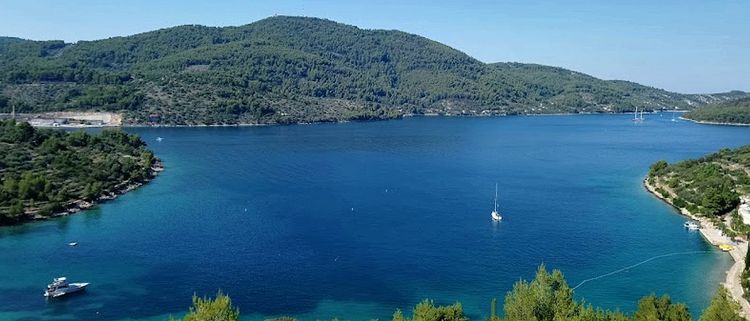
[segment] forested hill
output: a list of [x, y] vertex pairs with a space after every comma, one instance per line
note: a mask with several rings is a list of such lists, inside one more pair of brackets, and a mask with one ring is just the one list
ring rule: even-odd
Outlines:
[[47, 129], [35, 129], [25, 122], [17, 123], [12, 120], [0, 121], [0, 207], [0, 226], [35, 219], [45, 218], [55, 214], [75, 212], [91, 206], [98, 201], [107, 200], [138, 186], [152, 178], [161, 168], [161, 163], [145, 146], [144, 142], [137, 136], [128, 134], [120, 130], [105, 129], [100, 134], [92, 135], [80, 130], [70, 132]]
[[724, 214], [733, 210], [740, 204], [740, 195], [750, 195], [750, 144], [736, 149], [723, 149], [716, 153], [694, 160], [690, 160], [669, 164], [665, 161], [658, 161], [651, 166], [648, 179], [648, 183], [655, 188], [656, 192], [675, 207], [687, 209], [691, 213], [710, 217]]
[[730, 124], [750, 124], [750, 98], [745, 98], [741, 99], [738, 99], [707, 105], [705, 107], [694, 110], [683, 115], [683, 117], [693, 120], [703, 122]]
[[406, 114], [496, 114], [629, 111], [638, 106], [645, 109], [688, 108], [747, 94], [684, 95], [622, 81], [606, 81], [566, 69], [537, 65], [510, 63], [485, 64], [457, 50], [426, 38], [398, 31], [366, 30], [322, 19], [297, 17], [272, 17], [243, 26], [218, 28], [192, 25], [175, 27], [129, 36], [71, 44], [60, 41], [32, 41], [15, 38], [0, 38], [0, 112], [10, 112], [14, 105], [17, 112], [73, 110], [123, 111], [126, 123], [195, 124], [282, 123], [399, 117]]

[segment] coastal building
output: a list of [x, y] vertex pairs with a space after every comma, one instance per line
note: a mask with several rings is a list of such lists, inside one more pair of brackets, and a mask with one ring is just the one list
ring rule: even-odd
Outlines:
[[739, 206], [738, 212], [742, 219], [744, 224], [749, 224], [750, 226], [750, 204], [744, 203]]

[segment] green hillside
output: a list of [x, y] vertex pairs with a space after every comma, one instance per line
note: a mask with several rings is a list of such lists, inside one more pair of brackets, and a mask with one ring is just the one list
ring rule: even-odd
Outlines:
[[750, 124], [750, 98], [743, 98], [714, 104], [707, 105], [704, 107], [696, 109], [682, 116], [686, 118], [698, 121], [722, 123], [735, 124]]
[[566, 69], [537, 65], [510, 63], [486, 64], [450, 47], [422, 37], [398, 31], [366, 30], [322, 19], [297, 17], [272, 17], [239, 27], [180, 26], [129, 36], [71, 44], [60, 41], [31, 41], [14, 38], [0, 38], [0, 112], [9, 112], [15, 105], [17, 112], [76, 110], [114, 111], [125, 113], [125, 123], [146, 123], [150, 120], [164, 124], [282, 123], [392, 118], [408, 114], [432, 113], [473, 115], [578, 112], [616, 112], [632, 110], [636, 105], [648, 109], [687, 108], [725, 99], [724, 95], [684, 95], [622, 81], [606, 81]]
[[696, 160], [688, 160], [670, 164], [662, 160], [655, 163], [651, 166], [649, 174], [649, 183], [653, 186], [658, 187], [657, 192], [675, 206], [679, 208], [684, 208], [696, 215], [712, 216], [721, 215], [734, 210], [740, 203], [739, 195], [750, 194], [750, 144], [736, 149], [724, 149]]
[[0, 206], [0, 226], [21, 222], [36, 218], [45, 218], [57, 213], [70, 212], [86, 208], [97, 201], [107, 199], [135, 187], [152, 178], [156, 173], [152, 167], [160, 166], [159, 160], [145, 147], [145, 143], [137, 136], [128, 134], [120, 130], [107, 129], [98, 134], [90, 134], [83, 131], [70, 132], [47, 129], [36, 129], [24, 122], [19, 123], [9, 120], [0, 122]]

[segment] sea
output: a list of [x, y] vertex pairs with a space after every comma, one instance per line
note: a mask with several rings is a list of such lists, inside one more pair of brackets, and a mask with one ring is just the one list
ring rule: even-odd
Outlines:
[[[83, 213], [0, 229], [0, 320], [46, 321], [81, 320], [166, 320], [183, 316], [191, 305], [193, 296], [229, 295], [244, 320], [263, 320], [286, 315], [302, 320], [390, 320], [396, 308], [408, 313], [424, 298], [439, 304], [460, 303], [472, 321], [487, 318], [493, 297], [501, 303], [516, 282], [532, 279], [541, 265], [547, 270], [560, 269], [575, 292], [576, 298], [594, 306], [631, 313], [642, 296], [669, 294], [673, 301], [686, 303], [695, 317], [706, 307], [732, 263], [730, 256], [711, 247], [698, 233], [682, 228], [686, 219], [641, 186], [651, 164], [659, 160], [674, 162], [750, 143], [750, 127], [702, 125], [680, 120], [674, 122], [670, 113], [646, 115], [644, 123], [632, 123], [630, 115], [522, 116], [471, 118], [449, 117], [417, 117], [388, 121], [283, 126], [174, 128], [126, 128], [140, 136], [163, 162], [166, 170], [145, 186]], [[43, 288], [56, 276], [91, 284], [85, 293], [48, 301], [42, 295]], [[491, 221], [496, 183], [502, 222]]]

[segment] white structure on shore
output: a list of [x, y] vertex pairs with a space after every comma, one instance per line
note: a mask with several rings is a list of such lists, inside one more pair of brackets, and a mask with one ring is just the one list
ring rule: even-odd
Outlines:
[[740, 216], [741, 217], [744, 224], [750, 224], [750, 197], [746, 196], [744, 196], [740, 197], [741, 201], [738, 211]]

